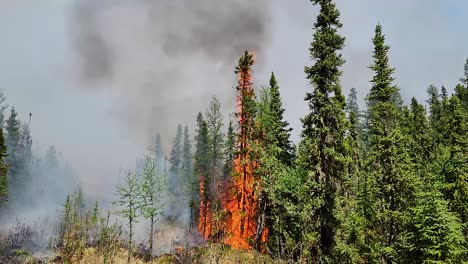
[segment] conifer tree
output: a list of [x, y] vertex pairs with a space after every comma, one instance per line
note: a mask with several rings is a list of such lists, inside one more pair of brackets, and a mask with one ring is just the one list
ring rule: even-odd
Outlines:
[[306, 75], [314, 89], [306, 94], [305, 100], [309, 103], [310, 113], [303, 118], [302, 144], [300, 152], [300, 164], [307, 172], [310, 179], [308, 184], [312, 196], [311, 205], [306, 206], [311, 209], [307, 217], [312, 220], [306, 234], [308, 241], [310, 253], [314, 262], [323, 262], [330, 260], [335, 244], [335, 233], [339, 224], [335, 215], [337, 190], [341, 184], [345, 173], [346, 162], [344, 137], [347, 126], [345, 115], [345, 98], [342, 93], [339, 79], [341, 74], [340, 68], [345, 62], [339, 52], [344, 46], [345, 38], [339, 35], [338, 30], [342, 25], [339, 20], [340, 13], [332, 0], [313, 0], [313, 4], [320, 5], [320, 12], [315, 25], [315, 31], [310, 49], [310, 54], [315, 63], [311, 67], [305, 67]]
[[211, 162], [211, 166], [213, 170], [219, 169], [222, 159], [223, 155], [222, 150], [223, 150], [224, 136], [222, 132], [223, 124], [223, 119], [221, 111], [221, 107], [219, 99], [215, 95], [211, 99], [206, 115], [206, 121], [208, 130], [209, 142], [210, 147], [209, 152]]
[[289, 127], [289, 123], [284, 119], [284, 115], [285, 109], [283, 108], [278, 84], [274, 73], [272, 73], [270, 78], [269, 87], [269, 106], [268, 106], [272, 120], [270, 125], [267, 129], [271, 139], [267, 138], [267, 144], [269, 139], [274, 144], [278, 147], [279, 152], [277, 158], [283, 163], [287, 165], [291, 165], [293, 160], [294, 152], [290, 138], [290, 134], [293, 129]]
[[212, 211], [216, 212], [220, 209], [221, 197], [222, 192], [216, 189], [221, 185], [221, 179], [223, 175], [223, 155], [224, 135], [222, 131], [223, 127], [223, 117], [221, 111], [221, 107], [219, 99], [214, 95], [211, 99], [206, 115], [206, 120], [208, 132], [208, 139], [209, 147], [208, 151], [210, 163], [209, 170], [209, 175], [207, 175], [212, 186], [206, 186], [213, 190], [211, 193], [211, 201]]
[[185, 126], [184, 131], [184, 135], [182, 151], [181, 173], [181, 178], [184, 185], [184, 189], [189, 189], [192, 178], [193, 170], [193, 166], [191, 148], [190, 138], [188, 126]]
[[8, 197], [8, 168], [6, 162], [5, 164], [5, 160], [7, 153], [7, 149], [5, 145], [5, 142], [3, 132], [3, 128], [0, 127], [0, 206], [7, 201]]
[[463, 258], [466, 253], [466, 243], [463, 236], [460, 220], [451, 212], [447, 209], [447, 202], [439, 191], [432, 185], [426, 185], [418, 194], [416, 198], [416, 205], [410, 208], [409, 213], [409, 217], [405, 224], [405, 230], [402, 234], [401, 252], [398, 259], [399, 263], [409, 263], [413, 264], [426, 263], [463, 263]]
[[[292, 219], [287, 215], [285, 208], [281, 206], [282, 201], [278, 198], [284, 199], [276, 191], [278, 187], [275, 181], [277, 170], [285, 169], [293, 164], [293, 149], [291, 145], [289, 124], [284, 120], [282, 104], [278, 85], [274, 74], [272, 73], [269, 86], [262, 89], [257, 107], [258, 111], [256, 118], [256, 142], [254, 143], [255, 151], [255, 157], [259, 165], [255, 173], [258, 178], [260, 178], [261, 186], [258, 204], [257, 229], [255, 243], [257, 249], [261, 249], [260, 236], [267, 227], [274, 241], [269, 243], [270, 249], [274, 251], [273, 253], [282, 256], [281, 248], [278, 243], [285, 244], [285, 235], [280, 224], [286, 225], [287, 221]], [[271, 198], [276, 196], [276, 200]]]
[[439, 163], [443, 164], [440, 173], [442, 177], [443, 181], [442, 191], [446, 199], [449, 203], [449, 208], [458, 214], [462, 222], [465, 223], [468, 221], [468, 138], [468, 128], [461, 103], [458, 97], [454, 95], [449, 100], [442, 120], [446, 120], [444, 129], [446, 141], [445, 148], [443, 145], [439, 154]]
[[160, 174], [164, 174], [164, 162], [165, 156], [161, 139], [161, 136], [159, 132], [158, 132], [155, 139], [154, 151], [155, 163], [156, 167], [156, 171]]
[[428, 99], [427, 102], [429, 107], [429, 111], [430, 119], [429, 117], [430, 131], [431, 137], [433, 142], [432, 143], [435, 147], [439, 142], [440, 144], [441, 123], [442, 109], [441, 96], [436, 86], [430, 85], [427, 90]]
[[460, 79], [460, 80], [464, 86], [468, 89], [468, 58], [467, 58], [465, 63], [464, 66], [464, 77]]
[[414, 183], [409, 162], [406, 139], [399, 128], [399, 107], [393, 99], [394, 94], [399, 90], [393, 83], [393, 77], [394, 69], [389, 67], [387, 54], [390, 47], [385, 44], [385, 37], [382, 32], [382, 27], [378, 24], [375, 29], [375, 35], [373, 39], [374, 47], [374, 62], [370, 67], [374, 72], [371, 91], [367, 99], [372, 103], [369, 110], [370, 118], [370, 151], [367, 161], [367, 172], [376, 185], [375, 201], [377, 205], [376, 209], [375, 222], [368, 219], [368, 225], [375, 228], [377, 234], [376, 249], [381, 258], [390, 263], [396, 257], [395, 244], [400, 233], [404, 213], [412, 199], [414, 192]]
[[210, 211], [208, 207], [211, 198], [210, 191], [210, 183], [208, 175], [210, 162], [209, 155], [209, 143], [208, 128], [206, 122], [203, 117], [202, 113], [199, 113], [197, 117], [197, 133], [195, 138], [196, 146], [194, 169], [195, 175], [192, 188], [193, 192], [191, 204], [191, 228], [197, 223], [199, 232], [204, 236], [212, 231], [206, 229], [208, 224]]
[[228, 178], [231, 174], [233, 166], [235, 154], [236, 154], [236, 142], [234, 128], [231, 120], [229, 123], [228, 130], [226, 135], [226, 139], [224, 153], [225, 160], [224, 161], [223, 173], [224, 179]]
[[424, 175], [423, 171], [427, 171], [427, 168], [432, 158], [434, 148], [431, 136], [428, 132], [430, 130], [430, 126], [427, 120], [426, 116], [426, 112], [424, 106], [418, 103], [416, 99], [412, 97], [410, 108], [410, 112], [409, 119], [407, 125], [407, 133], [411, 140], [410, 145], [410, 155], [412, 159], [412, 162], [415, 167], [414, 170], [420, 174], [420, 176]]
[[173, 144], [170, 154], [169, 161], [170, 165], [169, 172], [170, 176], [169, 181], [169, 191], [177, 195], [178, 191], [180, 182], [180, 169], [182, 161], [182, 142], [183, 132], [181, 123], [177, 128], [177, 133], [175, 138]]
[[54, 146], [50, 146], [46, 152], [45, 157], [45, 164], [46, 168], [50, 169], [54, 169], [58, 167], [59, 165], [58, 155], [56, 150]]
[[12, 107], [10, 113], [10, 115], [7, 121], [6, 120], [6, 125], [5, 129], [6, 133], [5, 141], [7, 148], [7, 156], [8, 154], [7, 160], [8, 160], [10, 164], [14, 161], [16, 157], [16, 153], [18, 149], [18, 146], [20, 142], [20, 122], [17, 117], [17, 112], [16, 112], [14, 107]]
[[0, 128], [4, 129], [5, 117], [5, 111], [8, 107], [9, 106], [5, 103], [6, 99], [3, 93], [3, 91], [0, 91]]

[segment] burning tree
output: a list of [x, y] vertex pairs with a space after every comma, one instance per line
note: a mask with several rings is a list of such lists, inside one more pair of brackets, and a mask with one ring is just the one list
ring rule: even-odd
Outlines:
[[[253, 55], [246, 50], [240, 59], [235, 71], [239, 78], [237, 89], [238, 92], [237, 101], [238, 112], [235, 114], [238, 119], [238, 133], [237, 144], [238, 150], [235, 157], [233, 169], [233, 176], [227, 185], [229, 191], [225, 192], [224, 207], [227, 212], [226, 227], [228, 235], [224, 242], [236, 248], [247, 249], [252, 248], [252, 243], [255, 239], [257, 231], [257, 223], [256, 219], [257, 211], [257, 196], [259, 185], [258, 179], [254, 178], [254, 172], [259, 165], [253, 156], [251, 147], [254, 140], [254, 120], [256, 109], [256, 105], [251, 73], [251, 68], [254, 62]], [[261, 237], [262, 242], [266, 240], [267, 230], [263, 229]]]

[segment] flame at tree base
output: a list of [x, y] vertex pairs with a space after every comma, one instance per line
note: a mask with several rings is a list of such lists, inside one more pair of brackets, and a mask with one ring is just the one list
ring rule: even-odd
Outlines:
[[[221, 202], [223, 217], [220, 221], [223, 221], [222, 225], [215, 226], [222, 226], [222, 230], [216, 230], [218, 239], [222, 239], [224, 243], [238, 249], [251, 249], [256, 246], [263, 251], [262, 245], [267, 241], [268, 233], [268, 228], [260, 220], [257, 202], [260, 191], [260, 180], [254, 177], [253, 173], [258, 167], [258, 163], [251, 157], [251, 144], [253, 137], [253, 127], [254, 125], [252, 105], [254, 104], [255, 97], [253, 87], [251, 80], [251, 67], [254, 62], [253, 55], [246, 51], [239, 61], [239, 65], [235, 68], [239, 78], [237, 89], [238, 93], [237, 100], [238, 111], [236, 115], [239, 119], [238, 152], [233, 165], [233, 174], [230, 180], [226, 181], [222, 189]], [[200, 233], [207, 239], [212, 239], [213, 215], [213, 211], [211, 207], [212, 202], [206, 194], [206, 188], [203, 177], [200, 177], [200, 210], [198, 228]], [[219, 237], [221, 233], [223, 237]]]

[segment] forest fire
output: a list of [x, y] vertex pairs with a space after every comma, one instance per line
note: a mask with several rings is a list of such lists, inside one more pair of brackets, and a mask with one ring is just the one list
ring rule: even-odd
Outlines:
[[[237, 153], [234, 161], [232, 175], [222, 186], [220, 191], [223, 192], [221, 204], [224, 213], [223, 226], [224, 230], [219, 230], [216, 232], [225, 234], [224, 243], [239, 249], [251, 249], [253, 246], [253, 242], [266, 242], [268, 231], [266, 228], [260, 230], [261, 234], [257, 236], [257, 204], [259, 184], [258, 180], [254, 176], [254, 172], [258, 166], [258, 162], [253, 159], [250, 145], [253, 140], [254, 112], [255, 96], [251, 79], [251, 67], [254, 62], [253, 55], [246, 51], [240, 60], [235, 72], [239, 78], [237, 89], [237, 115], [239, 128], [237, 142]], [[198, 231], [207, 239], [212, 239], [213, 214], [210, 198], [205, 195], [206, 191], [205, 181], [203, 177], [200, 177], [200, 211], [198, 225]]]
[[213, 216], [211, 208], [211, 201], [207, 195], [205, 183], [205, 179], [204, 175], [199, 177], [200, 202], [199, 211], [198, 226], [198, 230], [201, 235], [206, 239], [211, 239], [212, 230]]

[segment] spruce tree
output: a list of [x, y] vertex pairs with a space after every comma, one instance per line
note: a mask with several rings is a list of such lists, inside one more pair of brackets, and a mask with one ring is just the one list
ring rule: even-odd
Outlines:
[[378, 24], [375, 29], [373, 63], [370, 67], [375, 73], [371, 81], [372, 87], [367, 100], [372, 103], [369, 108], [370, 122], [369, 132], [370, 136], [370, 152], [366, 162], [367, 172], [375, 183], [375, 196], [376, 208], [375, 223], [372, 217], [367, 220], [369, 226], [374, 227], [377, 234], [375, 246], [379, 256], [388, 263], [392, 262], [396, 256], [395, 245], [401, 230], [404, 213], [413, 198], [414, 190], [414, 181], [411, 171], [407, 142], [399, 126], [400, 110], [393, 98], [398, 89], [393, 83], [394, 68], [390, 68], [387, 54], [390, 47], [385, 44], [385, 37], [382, 32], [382, 27]]
[[6, 120], [6, 125], [5, 129], [6, 133], [5, 143], [7, 147], [7, 160], [8, 160], [10, 164], [14, 161], [15, 161], [16, 155], [20, 141], [21, 134], [20, 133], [20, 122], [18, 118], [17, 117], [17, 112], [16, 112], [14, 107], [12, 107], [10, 113], [10, 115], [7, 121]]
[[284, 244], [286, 235], [282, 230], [291, 219], [288, 215], [279, 198], [284, 199], [277, 191], [279, 187], [275, 180], [279, 170], [285, 169], [292, 165], [293, 161], [293, 149], [291, 145], [289, 124], [284, 120], [282, 104], [278, 85], [273, 72], [270, 79], [270, 86], [262, 88], [257, 108], [258, 112], [256, 116], [256, 139], [254, 145], [255, 157], [259, 165], [254, 174], [260, 179], [261, 186], [258, 204], [257, 229], [255, 243], [256, 249], [261, 249], [260, 236], [267, 227], [271, 238], [268, 244], [275, 255], [283, 256], [281, 248], [278, 244]]
[[233, 167], [235, 155], [236, 153], [236, 142], [234, 128], [231, 120], [229, 123], [228, 130], [226, 135], [226, 139], [224, 151], [224, 155], [225, 159], [224, 162], [223, 173], [224, 179], [228, 178], [231, 175]]
[[466, 243], [463, 236], [461, 223], [454, 213], [448, 210], [447, 206], [447, 202], [439, 191], [432, 185], [426, 185], [418, 194], [416, 198], [416, 205], [410, 208], [408, 220], [405, 222], [404, 231], [401, 236], [401, 248], [398, 258], [398, 263], [408, 263], [412, 264], [427, 263], [463, 263], [463, 257], [466, 253]]
[[442, 120], [446, 120], [444, 129], [446, 141], [439, 154], [439, 163], [443, 164], [439, 173], [442, 177], [443, 182], [442, 191], [446, 199], [449, 203], [449, 208], [458, 214], [462, 222], [465, 223], [468, 221], [468, 136], [468, 127], [467, 122], [464, 116], [463, 107], [458, 97], [454, 95], [449, 100]]
[[335, 214], [337, 190], [341, 184], [345, 173], [346, 162], [344, 137], [347, 126], [345, 114], [345, 98], [342, 93], [339, 79], [341, 75], [340, 67], [345, 62], [339, 52], [344, 46], [345, 38], [338, 34], [338, 30], [342, 25], [339, 20], [340, 13], [332, 0], [313, 0], [313, 4], [320, 5], [320, 12], [315, 25], [315, 31], [310, 49], [310, 55], [314, 62], [313, 66], [305, 67], [306, 75], [314, 89], [306, 94], [305, 100], [309, 103], [310, 113], [303, 118], [302, 144], [300, 154], [300, 164], [307, 172], [310, 179], [308, 185], [312, 196], [311, 205], [306, 206], [311, 210], [307, 217], [311, 219], [310, 227], [306, 234], [308, 241], [310, 253], [315, 262], [326, 262], [332, 254], [335, 244], [335, 233], [339, 225]]
[[435, 146], [440, 143], [441, 124], [442, 108], [441, 96], [436, 86], [430, 85], [426, 92], [429, 98], [427, 99], [426, 103], [428, 103], [429, 109], [429, 116], [430, 132], [432, 140], [432, 144]]
[[221, 180], [223, 176], [223, 155], [224, 135], [222, 131], [223, 127], [223, 117], [221, 111], [221, 105], [219, 100], [215, 95], [211, 99], [206, 115], [206, 120], [208, 132], [208, 139], [209, 147], [208, 151], [210, 163], [209, 170], [209, 181], [212, 186], [208, 186], [214, 190], [211, 193], [211, 202], [212, 212], [214, 213], [219, 211], [221, 206], [221, 191], [217, 189], [221, 184]]
[[424, 173], [423, 170], [426, 170], [432, 158], [434, 148], [431, 136], [431, 134], [427, 132], [430, 131], [430, 126], [428, 121], [426, 117], [426, 112], [424, 106], [418, 103], [416, 99], [412, 97], [410, 108], [410, 113], [407, 128], [408, 129], [407, 133], [411, 140], [410, 145], [410, 155], [412, 159], [413, 166], [415, 166], [415, 171], [419, 173], [421, 177]]
[[464, 86], [468, 89], [468, 58], [467, 58], [465, 63], [464, 66], [464, 77], [460, 79], [460, 80]]
[[[223, 117], [221, 111], [221, 107], [219, 99], [215, 95], [211, 99], [206, 115], [206, 121], [208, 130], [209, 142], [210, 147], [209, 150], [209, 154], [211, 162], [211, 167], [215, 174], [220, 173], [217, 171], [220, 167], [221, 162], [223, 157], [223, 150], [224, 136], [222, 131], [223, 127]], [[214, 175], [212, 176], [217, 177], [218, 175]]]
[[182, 143], [183, 131], [182, 126], [180, 123], [177, 127], [177, 131], [176, 136], [174, 139], [172, 148], [170, 154], [169, 161], [170, 165], [169, 172], [169, 191], [177, 195], [179, 189], [180, 179], [180, 169], [182, 161]]
[[[287, 165], [291, 165], [293, 161], [294, 156], [294, 152], [290, 138], [290, 134], [293, 129], [289, 127], [289, 123], [284, 119], [284, 115], [285, 109], [283, 108], [278, 84], [274, 73], [272, 73], [270, 78], [269, 87], [269, 108], [270, 114], [272, 118], [270, 127], [267, 128], [272, 142], [278, 148], [279, 152], [277, 158], [283, 163]], [[268, 135], [267, 138], [268, 141]]]
[[191, 181], [192, 181], [193, 167], [190, 138], [188, 126], [185, 126], [184, 130], [184, 134], [182, 151], [181, 172], [181, 177], [183, 185], [184, 185], [184, 189], [189, 189]]
[[159, 132], [156, 135], [154, 149], [154, 156], [155, 160], [156, 170], [159, 174], [164, 174], [164, 164], [165, 156], [161, 139], [161, 136]]
[[9, 106], [5, 103], [6, 99], [3, 93], [3, 91], [0, 91], [0, 128], [4, 129], [5, 115], [5, 111], [8, 107]]
[[8, 168], [6, 162], [5, 164], [5, 160], [7, 153], [7, 149], [5, 145], [5, 141], [3, 133], [3, 128], [0, 127], [0, 206], [8, 200]]
[[208, 153], [209, 153], [209, 143], [208, 128], [206, 122], [203, 117], [202, 113], [199, 113], [197, 117], [197, 133], [195, 139], [196, 145], [194, 169], [195, 178], [193, 178], [192, 189], [193, 194], [190, 206], [191, 208], [191, 230], [196, 223], [199, 231], [205, 238], [207, 233], [211, 233], [211, 230], [206, 230], [209, 220], [208, 215], [210, 211], [208, 207], [211, 198], [210, 191], [210, 180], [208, 176], [209, 172], [210, 161]]

